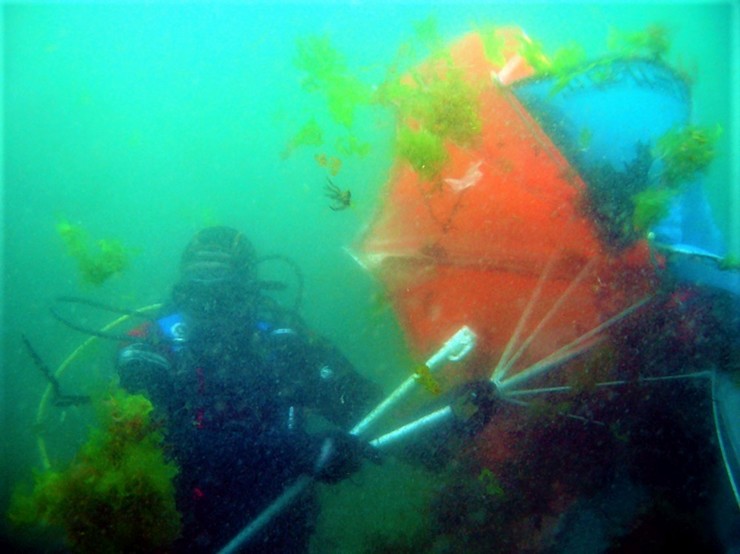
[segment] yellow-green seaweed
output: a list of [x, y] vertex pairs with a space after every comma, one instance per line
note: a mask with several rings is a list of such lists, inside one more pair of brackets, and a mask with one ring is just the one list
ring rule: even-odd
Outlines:
[[575, 77], [581, 74], [586, 58], [586, 53], [583, 47], [575, 42], [571, 42], [555, 51], [552, 57], [548, 73], [554, 76], [556, 80], [552, 93], [558, 92], [566, 87], [571, 81]]
[[658, 24], [648, 25], [643, 31], [626, 32], [615, 29], [611, 29], [609, 33], [607, 44], [610, 49], [619, 55], [629, 57], [646, 56], [657, 59], [664, 57], [670, 48], [670, 40], [668, 28]]
[[633, 209], [632, 223], [635, 230], [641, 232], [648, 230], [651, 226], [659, 221], [667, 214], [671, 201], [678, 191], [674, 189], [663, 187], [654, 187], [643, 190], [632, 197]]
[[545, 53], [541, 42], [529, 39], [528, 37], [522, 36], [518, 38], [519, 45], [518, 52], [533, 69], [538, 74], [548, 74], [551, 70], [552, 65]]
[[721, 133], [721, 128], [718, 126], [713, 129], [704, 126], [692, 125], [673, 127], [655, 141], [654, 156], [663, 162], [663, 168], [661, 178], [665, 186], [675, 186], [692, 178], [698, 173], [705, 171], [715, 156], [715, 144]]
[[565, 74], [572, 71], [583, 64], [586, 60], [586, 53], [584, 48], [579, 43], [571, 42], [566, 45], [556, 50], [551, 59], [550, 71], [556, 75]]
[[443, 48], [443, 42], [438, 29], [438, 23], [437, 18], [433, 16], [430, 16], [423, 20], [417, 21], [414, 24], [415, 38], [433, 52], [438, 51]]
[[[407, 123], [400, 126], [396, 137], [397, 151], [401, 157], [405, 159], [427, 180], [438, 175], [447, 159], [444, 143], [447, 139], [461, 146], [469, 146], [480, 136], [482, 125], [478, 92], [475, 87], [464, 79], [462, 72], [448, 59], [439, 59], [435, 67], [424, 72], [416, 71], [410, 72], [415, 84], [406, 85], [401, 83], [384, 88], [385, 100], [396, 109], [399, 120]], [[409, 129], [409, 124], [413, 125], [417, 130]]]
[[322, 93], [326, 99], [330, 114], [336, 122], [348, 127], [352, 125], [356, 108], [361, 105], [368, 103], [371, 95], [369, 87], [355, 76], [349, 72], [343, 56], [336, 50], [327, 36], [311, 36], [297, 40], [298, 53], [294, 61], [295, 66], [306, 74], [303, 80], [303, 86], [305, 90]]
[[[326, 36], [312, 36], [298, 40], [298, 54], [295, 60], [296, 67], [304, 72], [303, 86], [306, 90], [320, 92], [326, 97], [330, 112], [334, 120], [349, 127], [353, 121], [355, 109], [361, 105], [375, 104], [394, 109], [400, 123], [397, 139], [397, 152], [425, 177], [430, 179], [440, 171], [446, 158], [443, 145], [447, 139], [462, 146], [470, 146], [480, 134], [482, 126], [478, 96], [480, 91], [464, 78], [464, 71], [453, 63], [449, 50], [444, 48], [434, 17], [415, 23], [416, 43], [432, 51], [425, 69], [413, 69], [402, 75], [398, 66], [411, 62], [412, 46], [403, 49], [393, 67], [388, 70], [386, 79], [370, 94], [370, 88], [349, 72], [343, 56], [337, 51]], [[337, 141], [337, 148], [344, 155], [366, 155], [370, 148], [350, 135], [346, 140]]]
[[293, 151], [297, 148], [305, 146], [318, 146], [322, 145], [324, 141], [322, 128], [318, 123], [315, 118], [311, 118], [291, 137], [281, 154], [281, 159], [286, 159], [292, 155]]
[[408, 115], [420, 121], [423, 126], [441, 137], [450, 139], [456, 143], [465, 146], [469, 145], [481, 134], [482, 124], [477, 91], [463, 79], [462, 75], [457, 68], [449, 68], [445, 75], [428, 80], [424, 87], [413, 97], [406, 107]]
[[502, 67], [506, 62], [506, 58], [504, 53], [505, 43], [504, 37], [498, 32], [499, 28], [491, 24], [485, 24], [477, 27], [477, 31], [481, 39], [483, 46], [486, 59], [492, 64], [497, 67]]
[[337, 151], [344, 156], [349, 156], [356, 155], [360, 157], [364, 157], [368, 155], [371, 149], [371, 145], [358, 139], [355, 135], [347, 135], [338, 138], [335, 144]]
[[448, 153], [441, 138], [437, 135], [424, 129], [415, 131], [405, 126], [400, 126], [397, 137], [397, 147], [399, 156], [408, 161], [417, 173], [427, 179], [431, 179], [438, 174], [448, 158]]
[[125, 270], [130, 264], [131, 251], [124, 247], [122, 243], [115, 239], [100, 239], [91, 246], [87, 233], [80, 225], [73, 224], [63, 219], [56, 226], [57, 232], [64, 242], [69, 255], [77, 261], [80, 278], [84, 283], [96, 286], [100, 286], [112, 276]]
[[740, 256], [728, 255], [719, 262], [718, 267], [722, 270], [740, 270]]
[[321, 128], [315, 118], [310, 118], [293, 137], [290, 142], [293, 147], [306, 146], [320, 146], [323, 142], [323, 133]]
[[87, 553], [142, 552], [166, 552], [180, 533], [181, 521], [175, 505], [175, 492], [173, 480], [178, 470], [172, 462], [166, 460], [162, 449], [163, 435], [152, 418], [152, 403], [142, 395], [130, 395], [119, 389], [115, 389], [96, 402], [100, 427], [92, 430], [86, 443], [69, 466], [61, 470], [50, 470], [35, 474], [34, 490], [29, 494], [17, 488], [12, 499], [8, 517], [17, 525], [62, 528], [73, 551]]

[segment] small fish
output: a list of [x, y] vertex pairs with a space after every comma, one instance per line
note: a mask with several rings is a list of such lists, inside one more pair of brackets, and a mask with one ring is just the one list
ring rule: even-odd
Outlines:
[[455, 193], [459, 192], [477, 184], [483, 176], [483, 174], [480, 170], [480, 166], [483, 164], [482, 159], [477, 162], [470, 165], [463, 177], [459, 178], [445, 178], [444, 182], [450, 186]]

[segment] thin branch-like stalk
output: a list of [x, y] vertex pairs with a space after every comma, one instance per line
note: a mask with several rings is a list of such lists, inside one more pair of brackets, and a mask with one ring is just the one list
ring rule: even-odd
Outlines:
[[626, 317], [647, 303], [653, 296], [647, 296], [574, 340], [538, 362], [532, 365], [506, 380], [496, 383], [500, 390], [510, 389], [521, 383], [528, 381], [551, 369], [560, 365], [592, 347], [593, 343], [587, 342], [603, 331]]
[[[557, 412], [557, 415], [577, 420], [583, 422], [603, 426], [607, 425], [603, 422], [599, 421], [590, 419], [585, 417], [567, 413]], [[510, 403], [525, 407], [531, 407], [531, 403], [525, 401], [507, 398], [506, 401], [510, 402]]]
[[604, 339], [598, 338], [590, 342], [579, 341], [585, 336], [582, 336], [539, 361], [531, 365], [509, 378], [499, 383], [498, 386], [501, 391], [507, 391], [520, 384], [528, 381], [546, 372], [562, 365], [581, 354], [591, 349], [597, 343]]
[[567, 288], [560, 296], [530, 335], [522, 344], [517, 351], [509, 360], [506, 364], [502, 372], [502, 376], [509, 372], [509, 371], [552, 317], [556, 314], [562, 305], [582, 281], [588, 272], [594, 265], [596, 258], [592, 258], [581, 270], [577, 276], [573, 279]]
[[512, 335], [507, 343], [503, 352], [492, 374], [491, 380], [497, 383], [504, 377], [509, 368], [508, 359], [511, 351], [519, 340], [520, 335], [530, 316], [534, 307], [539, 299], [544, 283], [552, 268], [557, 255], [553, 255], [549, 260], [540, 275], [533, 291]]
[[[687, 374], [651, 377], [640, 377], [636, 379], [619, 380], [602, 382], [597, 383], [593, 386], [601, 388], [636, 384], [662, 382], [669, 381], [695, 379], [708, 378], [712, 376], [712, 371], [701, 371]], [[513, 400], [514, 397], [567, 392], [571, 392], [575, 387], [568, 385], [562, 386], [544, 387], [532, 389], [522, 389], [506, 392], [506, 398]]]

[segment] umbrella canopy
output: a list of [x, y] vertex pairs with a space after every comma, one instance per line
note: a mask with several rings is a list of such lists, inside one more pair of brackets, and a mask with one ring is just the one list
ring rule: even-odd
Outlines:
[[[597, 229], [584, 208], [586, 184], [512, 92], [511, 83], [534, 72], [519, 53], [528, 40], [520, 30], [500, 30], [501, 59], [490, 61], [481, 34], [469, 34], [452, 46], [447, 62], [460, 71], [476, 92], [474, 104], [480, 118], [480, 132], [464, 144], [445, 137], [445, 161], [435, 173], [401, 158], [396, 161], [381, 208], [359, 243], [358, 258], [383, 282], [412, 347], [421, 354], [430, 352], [464, 324], [470, 327], [479, 335], [479, 352], [494, 358], [508, 358], [503, 371], [513, 376], [516, 367], [527, 367], [558, 352], [650, 292], [653, 275], [643, 243], [614, 254], [600, 241]], [[444, 78], [431, 61], [417, 69], [417, 82], [425, 83]], [[416, 130], [420, 125], [412, 116], [398, 122]]]

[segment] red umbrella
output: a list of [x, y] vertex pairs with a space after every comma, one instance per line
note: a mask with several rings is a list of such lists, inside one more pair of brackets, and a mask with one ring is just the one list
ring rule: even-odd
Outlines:
[[[610, 253], [598, 238], [595, 226], [582, 209], [586, 184], [506, 85], [533, 72], [518, 52], [528, 40], [519, 30], [498, 30], [497, 37], [503, 41], [503, 64], [487, 60], [480, 34], [469, 34], [452, 46], [450, 59], [476, 89], [481, 125], [481, 134], [466, 147], [445, 141], [447, 158], [440, 171], [430, 178], [402, 159], [397, 160], [378, 214], [361, 239], [357, 257], [383, 282], [412, 347], [422, 355], [432, 351], [464, 324], [472, 328], [479, 336], [479, 352], [491, 358], [489, 370], [495, 367], [500, 381], [534, 365], [538, 374], [587, 349], [604, 328], [632, 311], [628, 308], [651, 291], [654, 281], [644, 243], [618, 255]], [[417, 73], [433, 80], [437, 72], [433, 61], [418, 68]], [[418, 129], [418, 122], [408, 118], [400, 123]]]

